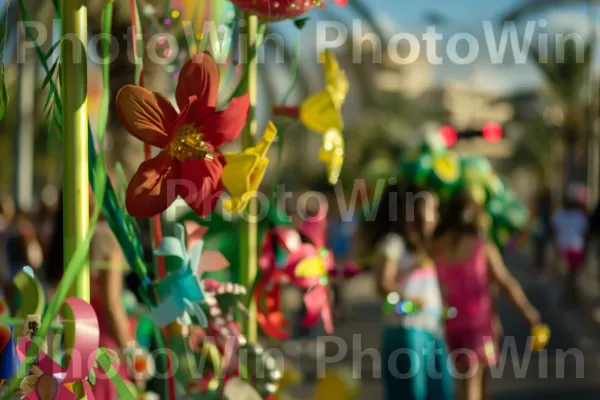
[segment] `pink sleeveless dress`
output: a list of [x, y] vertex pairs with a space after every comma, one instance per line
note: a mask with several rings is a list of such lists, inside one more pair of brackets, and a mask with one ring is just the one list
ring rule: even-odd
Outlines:
[[485, 253], [485, 241], [481, 236], [475, 243], [472, 254], [465, 260], [457, 262], [447, 262], [442, 256], [435, 261], [438, 269], [438, 277], [446, 306], [455, 308], [457, 312], [455, 318], [446, 320], [445, 326], [447, 343], [456, 358], [456, 363], [464, 365], [493, 365], [498, 361], [497, 346], [493, 325], [493, 302], [490, 294], [488, 268]]

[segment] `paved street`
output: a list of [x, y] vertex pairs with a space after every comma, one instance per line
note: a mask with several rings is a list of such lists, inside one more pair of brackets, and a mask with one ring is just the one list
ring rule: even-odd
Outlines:
[[[565, 310], [559, 305], [559, 281], [544, 281], [533, 276], [526, 267], [526, 257], [522, 254], [508, 255], [507, 262], [523, 286], [530, 299], [540, 311], [544, 319], [552, 328], [552, 338], [545, 354], [525, 355], [528, 329], [516, 311], [503, 300], [498, 305], [506, 337], [504, 347], [507, 354], [504, 366], [500, 365], [492, 374], [491, 385], [494, 399], [529, 400], [596, 400], [600, 398], [600, 330], [587, 318], [582, 318], [583, 312]], [[379, 366], [373, 359], [367, 349], [378, 349], [381, 320], [380, 307], [372, 292], [371, 276], [365, 276], [348, 283], [345, 289], [346, 296], [352, 302], [352, 314], [348, 322], [336, 326], [336, 335], [343, 340], [342, 349], [347, 345], [348, 351], [340, 361], [329, 363], [324, 368], [345, 367], [354, 368], [356, 379], [360, 378], [362, 388], [359, 400], [375, 400], [381, 398]], [[290, 392], [302, 399], [309, 399], [313, 391], [314, 380], [317, 375], [319, 364], [323, 368], [324, 360], [320, 363], [309, 357], [292, 357], [295, 365], [303, 368], [308, 383]], [[326, 354], [331, 357], [339, 352], [339, 343], [326, 345]]]

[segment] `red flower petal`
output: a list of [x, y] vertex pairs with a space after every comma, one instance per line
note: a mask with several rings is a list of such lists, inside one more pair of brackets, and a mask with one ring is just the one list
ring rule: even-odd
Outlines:
[[217, 66], [213, 58], [207, 51], [203, 53], [195, 55], [188, 60], [181, 71], [176, 90], [176, 99], [180, 110], [187, 106], [190, 96], [196, 96], [202, 107], [197, 107], [198, 115], [198, 120], [212, 111], [216, 107], [219, 84], [219, 74]]
[[179, 115], [168, 100], [160, 94], [151, 92], [139, 86], [130, 85], [126, 85], [119, 90], [116, 99], [116, 104], [117, 114], [124, 128], [132, 135], [144, 142], [157, 147], [163, 148], [168, 144], [172, 126]]
[[177, 198], [177, 191], [175, 186], [180, 176], [180, 164], [172, 160], [162, 151], [158, 156], [144, 162], [140, 166], [130, 182], [127, 190], [126, 207], [130, 215], [139, 218], [147, 218], [158, 214], [164, 211]]
[[235, 140], [239, 135], [246, 122], [249, 106], [249, 96], [246, 94], [238, 98], [234, 98], [225, 110], [207, 115], [202, 121], [202, 131], [205, 136], [205, 140], [214, 146], [218, 147], [225, 143]]
[[224, 163], [224, 156], [216, 151], [215, 158], [213, 161], [192, 159], [183, 163], [181, 167], [181, 185], [178, 186], [178, 193], [195, 212], [201, 217], [206, 217], [213, 211], [220, 197], [225, 190], [221, 180]]

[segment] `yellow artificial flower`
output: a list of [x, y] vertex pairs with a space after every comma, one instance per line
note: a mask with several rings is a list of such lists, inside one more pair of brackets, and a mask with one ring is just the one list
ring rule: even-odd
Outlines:
[[273, 123], [269, 122], [263, 136], [255, 146], [239, 153], [224, 154], [227, 162], [222, 175], [222, 182], [228, 190], [231, 196], [224, 204], [225, 210], [231, 213], [238, 213], [244, 210], [248, 202], [257, 191], [264, 176], [269, 161], [266, 155], [271, 144], [275, 139], [277, 131]]
[[328, 171], [328, 180], [332, 185], [336, 184], [339, 178], [344, 159], [344, 139], [341, 133], [334, 129], [329, 129], [324, 135], [323, 140], [323, 144], [320, 150], [319, 155], [320, 160], [325, 163]]
[[322, 256], [318, 255], [317, 256], [309, 257], [299, 262], [295, 269], [295, 276], [298, 278], [307, 278], [324, 277], [328, 275], [324, 260]]
[[321, 56], [324, 67], [326, 84], [324, 90], [313, 95], [303, 102], [300, 108], [299, 117], [303, 124], [309, 129], [318, 133], [326, 133], [329, 129], [334, 129], [340, 132], [343, 130], [343, 121], [341, 109], [349, 89], [349, 82], [344, 72], [340, 67], [335, 54], [326, 50]]

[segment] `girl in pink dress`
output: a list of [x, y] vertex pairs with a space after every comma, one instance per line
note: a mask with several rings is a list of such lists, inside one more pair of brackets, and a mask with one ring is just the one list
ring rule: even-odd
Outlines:
[[445, 325], [447, 342], [459, 376], [465, 376], [458, 385], [462, 392], [460, 398], [467, 400], [480, 400], [486, 398], [485, 378], [488, 367], [495, 364], [498, 358], [497, 333], [491, 288], [492, 283], [516, 306], [532, 328], [540, 322], [539, 313], [529, 302], [519, 284], [507, 269], [497, 248], [486, 236], [481, 226], [480, 207], [468, 196], [460, 193], [447, 205], [440, 224], [436, 232], [433, 250], [443, 297], [446, 307], [456, 308], [456, 317], [447, 320]]

